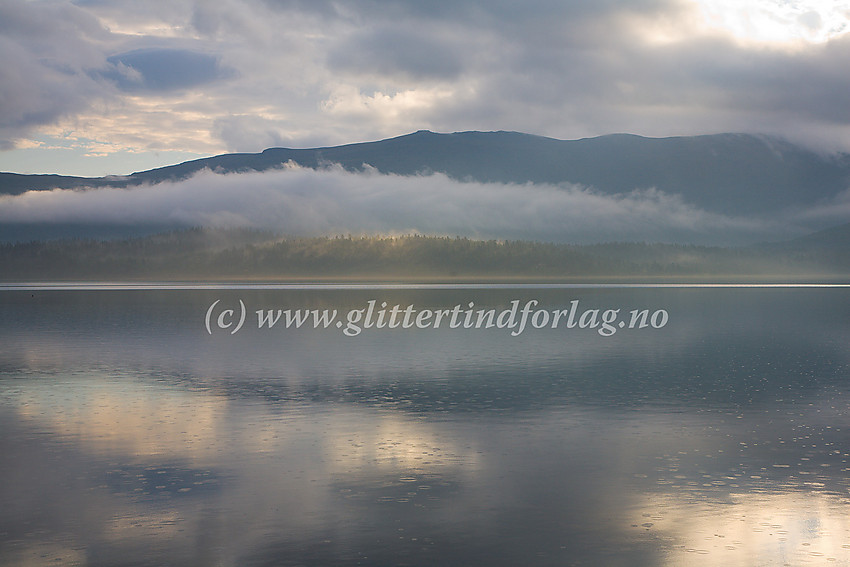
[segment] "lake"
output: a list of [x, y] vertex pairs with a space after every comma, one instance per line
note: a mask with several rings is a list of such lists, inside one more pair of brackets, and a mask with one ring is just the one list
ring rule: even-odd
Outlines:
[[850, 287], [410, 286], [99, 286], [5, 286], [0, 295], [0, 565], [487, 565], [587, 565], [658, 566], [850, 565]]

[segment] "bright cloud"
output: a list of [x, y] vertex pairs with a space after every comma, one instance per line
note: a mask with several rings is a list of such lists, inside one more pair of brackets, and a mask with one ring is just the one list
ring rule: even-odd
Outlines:
[[729, 32], [741, 39], [759, 42], [793, 42], [797, 40], [808, 42], [824, 42], [850, 31], [850, 2], [842, 0], [695, 0], [700, 6], [709, 25]]

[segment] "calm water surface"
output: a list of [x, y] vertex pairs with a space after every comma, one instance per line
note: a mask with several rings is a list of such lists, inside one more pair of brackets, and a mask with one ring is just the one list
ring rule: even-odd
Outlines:
[[[519, 289], [472, 289], [0, 290], [0, 565], [595, 565], [656, 566], [850, 565], [850, 289]], [[544, 310], [566, 309], [578, 299], [580, 310], [665, 310], [670, 318], [661, 328], [619, 329], [607, 338], [592, 328], [528, 328], [515, 337], [505, 328], [370, 328], [351, 338], [334, 325], [326, 329], [258, 328], [256, 309], [363, 309], [369, 300], [433, 310], [455, 307], [504, 310], [534, 298]], [[247, 309], [246, 324], [236, 334], [215, 327], [225, 308], [239, 317], [240, 299]], [[207, 310], [218, 300], [211, 316], [212, 334], [204, 327]]]

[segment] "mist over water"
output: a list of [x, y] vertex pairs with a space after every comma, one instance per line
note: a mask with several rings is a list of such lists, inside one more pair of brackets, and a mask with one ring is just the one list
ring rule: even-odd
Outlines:
[[350, 173], [337, 166], [317, 170], [291, 165], [279, 170], [237, 174], [217, 174], [207, 170], [181, 181], [129, 188], [35, 191], [16, 196], [0, 196], [0, 222], [49, 231], [50, 227], [84, 226], [89, 230], [124, 227], [136, 231], [144, 227], [230, 227], [271, 229], [290, 236], [419, 234], [584, 243], [622, 241], [676, 242], [715, 245], [742, 244], [792, 238], [845, 221], [850, 211], [846, 195], [807, 210], [790, 210], [770, 216], [737, 216], [705, 211], [678, 196], [647, 188], [612, 196], [578, 185], [512, 184], [458, 181], [441, 174], [406, 176], [381, 174], [367, 167], [363, 173]]

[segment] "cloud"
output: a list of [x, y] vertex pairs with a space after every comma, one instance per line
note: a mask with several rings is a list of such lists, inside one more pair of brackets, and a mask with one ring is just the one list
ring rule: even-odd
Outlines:
[[293, 140], [283, 138], [281, 132], [286, 130], [287, 124], [285, 120], [270, 118], [251, 114], [253, 115], [232, 115], [216, 119], [213, 131], [218, 138], [224, 141], [231, 150], [238, 152], [244, 151], [249, 152], [259, 144], [264, 148], [288, 146]]
[[[746, 131], [775, 134], [830, 148], [850, 149], [850, 111], [844, 97], [850, 85], [845, 63], [850, 56], [850, 33], [822, 42], [773, 43], [747, 40], [713, 26], [697, 0], [531, 0], [521, 3], [505, 0], [439, 0], [431, 2], [360, 0], [183, 0], [139, 2], [128, 0], [47, 0], [43, 2], [7, 3], [0, 7], [1, 84], [0, 133], [7, 144], [37, 132], [92, 140], [133, 151], [258, 151], [278, 142], [294, 147], [323, 146], [384, 138], [422, 129], [446, 132], [469, 130], [515, 130], [565, 139], [620, 132], [657, 136]], [[802, 27], [816, 25], [815, 16], [801, 11]], [[163, 118], [171, 115], [179, 118], [173, 125]], [[25, 27], [6, 23], [25, 19]]]
[[0, 80], [0, 149], [7, 149], [13, 146], [16, 139], [26, 137], [34, 127], [53, 123], [62, 118], [85, 110], [95, 100], [101, 97], [109, 87], [92, 75], [92, 71], [105, 66], [105, 56], [93, 45], [107, 35], [93, 16], [85, 11], [65, 3], [4, 2], [0, 6]]
[[[193, 39], [165, 38], [116, 33], [92, 10], [102, 5], [96, 2], [83, 3], [79, 6], [63, 1], [9, 2], [0, 4], [0, 101], [0, 149], [9, 149], [17, 145], [27, 145], [26, 138], [36, 132], [52, 133], [58, 130], [74, 142], [86, 137], [95, 145], [113, 147], [115, 151], [145, 148], [146, 144], [133, 143], [133, 138], [146, 137], [155, 140], [165, 135], [184, 143], [171, 145], [174, 149], [193, 146], [185, 139], [195, 138], [194, 146], [204, 146], [209, 132], [187, 131], [169, 132], [168, 128], [180, 129], [182, 124], [168, 125], [157, 122], [157, 112], [151, 112], [152, 102], [137, 95], [160, 95], [167, 92], [201, 86], [233, 76], [232, 70], [220, 64], [220, 57], [208, 45], [198, 46]], [[170, 111], [179, 113], [181, 101], [171, 99], [166, 102]], [[195, 115], [208, 109], [198, 106], [193, 111]], [[127, 125], [140, 124], [133, 132]], [[128, 92], [137, 98], [126, 98]]]
[[431, 78], [452, 79], [457, 78], [462, 69], [463, 50], [453, 43], [462, 43], [462, 37], [446, 37], [446, 33], [438, 35], [427, 34], [407, 29], [381, 29], [367, 33], [355, 34], [334, 46], [328, 55], [328, 66], [333, 71], [365, 74], [392, 75], [400, 74], [414, 78]]
[[[665, 241], [710, 244], [730, 244], [796, 236], [807, 231], [796, 219], [754, 219], [710, 213], [683, 202], [680, 198], [651, 189], [613, 196], [600, 194], [575, 185], [558, 186], [460, 182], [439, 174], [408, 177], [380, 174], [369, 168], [363, 173], [349, 173], [338, 167], [318, 170], [290, 166], [269, 172], [219, 175], [206, 170], [186, 180], [125, 189], [112, 188], [34, 192], [0, 198], [0, 221], [8, 226], [19, 223], [118, 225], [136, 226], [149, 225], [268, 228], [292, 236], [404, 234], [456, 235], [487, 239], [526, 239], [562, 242], [637, 241]], [[822, 218], [823, 211], [805, 220], [810, 223]]]
[[209, 83], [213, 81], [231, 76], [231, 72], [220, 67], [219, 58], [213, 55], [181, 49], [150, 48], [135, 50], [111, 56], [106, 59], [113, 67], [103, 75], [115, 81], [119, 88], [129, 91], [170, 91], [195, 87]]

